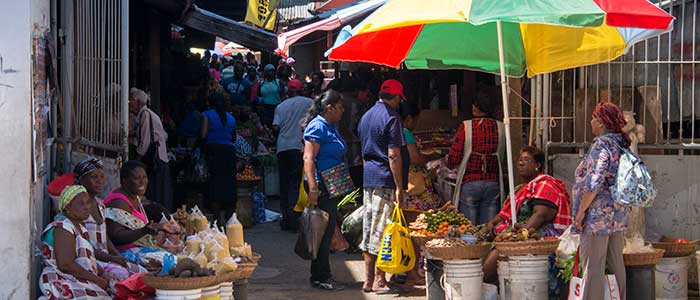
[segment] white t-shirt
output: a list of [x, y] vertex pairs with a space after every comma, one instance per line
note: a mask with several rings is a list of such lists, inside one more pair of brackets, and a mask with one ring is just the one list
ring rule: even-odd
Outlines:
[[309, 110], [313, 105], [313, 100], [309, 98], [301, 96], [296, 96], [282, 101], [275, 109], [273, 124], [279, 127], [279, 134], [277, 140], [277, 153], [289, 150], [303, 150], [303, 122], [306, 118]]

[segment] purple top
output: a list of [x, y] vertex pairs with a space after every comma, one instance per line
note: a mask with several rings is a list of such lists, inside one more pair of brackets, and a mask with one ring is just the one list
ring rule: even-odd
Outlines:
[[625, 231], [627, 227], [627, 218], [630, 208], [614, 203], [609, 188], [615, 183], [621, 151], [614, 143], [624, 144], [625, 140], [621, 133], [604, 134], [594, 139], [594, 143], [586, 156], [575, 171], [575, 181], [573, 189], [573, 217], [577, 214], [580, 202], [585, 192], [595, 192], [596, 196], [587, 211], [584, 220], [584, 233], [596, 235], [608, 235], [613, 233]]

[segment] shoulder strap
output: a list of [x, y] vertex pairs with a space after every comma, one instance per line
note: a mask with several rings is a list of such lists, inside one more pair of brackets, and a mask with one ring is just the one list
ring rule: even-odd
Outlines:
[[453, 193], [452, 198], [452, 204], [459, 210], [461, 187], [463, 180], [463, 178], [466, 172], [466, 167], [471, 154], [472, 146], [471, 140], [472, 138], [472, 121], [470, 120], [463, 121], [463, 126], [465, 131], [465, 135], [463, 153], [463, 157], [458, 169], [457, 176]]

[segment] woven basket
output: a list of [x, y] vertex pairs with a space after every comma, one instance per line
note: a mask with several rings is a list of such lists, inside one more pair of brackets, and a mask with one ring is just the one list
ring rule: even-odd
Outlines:
[[214, 285], [220, 282], [216, 276], [194, 277], [185, 278], [167, 277], [158, 277], [151, 274], [147, 274], [141, 277], [145, 285], [161, 290], [188, 290], [197, 289]]
[[217, 278], [219, 283], [224, 282], [231, 282], [250, 278], [257, 267], [257, 263], [240, 263], [235, 271], [220, 275], [217, 276]]
[[495, 242], [494, 244], [500, 255], [507, 256], [539, 255], [548, 255], [555, 252], [559, 244], [559, 239], [553, 239], [551, 240], [543, 240], [520, 242]]
[[662, 242], [652, 243], [653, 248], [665, 250], [663, 257], [683, 257], [688, 256], [694, 253], [699, 241], [698, 240], [694, 240], [687, 243], [678, 243]]
[[414, 243], [417, 247], [417, 249], [424, 247], [427, 242], [437, 238], [439, 238], [439, 236], [415, 236], [411, 235], [411, 238]]
[[260, 258], [261, 260], [261, 255], [257, 253], [253, 253], [252, 260], [255, 264], [259, 264]]
[[491, 243], [481, 243], [474, 245], [466, 245], [449, 247], [445, 248], [429, 247], [425, 247], [428, 252], [433, 258], [438, 259], [447, 260], [470, 259], [479, 259], [485, 257], [491, 249]]
[[623, 254], [623, 257], [625, 266], [636, 266], [649, 265], [653, 265], [657, 264], [664, 255], [664, 249], [654, 249], [654, 252], [642, 253], [637, 253]]

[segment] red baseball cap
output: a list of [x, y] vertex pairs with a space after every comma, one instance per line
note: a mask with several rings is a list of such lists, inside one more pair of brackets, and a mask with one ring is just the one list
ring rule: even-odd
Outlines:
[[301, 81], [297, 79], [293, 79], [288, 82], [288, 90], [291, 91], [302, 91], [303, 89], [303, 85]]
[[390, 79], [385, 81], [384, 82], [380, 89], [380, 93], [386, 93], [394, 95], [399, 95], [404, 102], [406, 100], [406, 98], [403, 91], [403, 85], [398, 81], [394, 79]]

